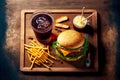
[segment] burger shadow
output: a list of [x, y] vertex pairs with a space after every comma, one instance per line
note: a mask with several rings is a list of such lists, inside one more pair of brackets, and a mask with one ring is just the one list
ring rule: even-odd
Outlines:
[[[96, 50], [94, 46], [91, 44], [89, 44], [90, 48], [89, 46], [89, 51], [87, 51], [91, 53], [90, 60], [91, 58], [91, 66], [87, 68], [83, 66], [85, 66], [86, 65], [81, 63], [85, 63], [84, 62], [80, 62], [80, 64], [83, 64], [81, 65], [77, 65], [78, 63], [69, 63], [72, 65], [78, 67], [76, 68], [80, 67], [80, 69], [84, 69], [87, 71], [85, 72], [21, 72], [26, 75], [29, 75], [34, 76], [32, 75], [37, 76], [41, 75], [44, 76], [48, 76], [52, 77], [57, 76], [65, 76], [63, 77], [67, 76], [68, 78], [68, 75], [69, 77], [76, 76], [78, 77], [83, 76], [102, 76], [103, 74], [104, 69], [103, 71], [106, 62], [105, 59], [105, 49], [103, 45], [102, 46], [101, 37], [101, 23], [99, 13], [98, 16], [98, 22], [100, 23], [97, 24], [98, 26], [97, 32], [98, 36], [98, 70], [94, 72], [95, 71], [92, 71], [88, 72], [87, 70], [91, 69], [91, 70], [95, 68], [93, 68], [94, 62], [95, 55], [94, 57], [95, 53], [93, 52]], [[82, 30], [81, 32], [84, 32], [90, 34], [88, 35], [93, 35], [94, 34], [94, 30], [91, 26], [87, 25], [86, 30]], [[73, 76], [71, 76], [69, 75], [71, 75]], [[86, 60], [86, 57], [85, 58]]]

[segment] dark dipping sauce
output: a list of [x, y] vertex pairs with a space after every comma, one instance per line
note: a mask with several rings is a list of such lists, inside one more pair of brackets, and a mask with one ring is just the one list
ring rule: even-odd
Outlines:
[[37, 14], [36, 14], [32, 16], [31, 23], [33, 29], [36, 36], [36, 37], [39, 41], [48, 39], [50, 37], [52, 29], [52, 26], [53, 20], [51, 16], [47, 14], [41, 13]]

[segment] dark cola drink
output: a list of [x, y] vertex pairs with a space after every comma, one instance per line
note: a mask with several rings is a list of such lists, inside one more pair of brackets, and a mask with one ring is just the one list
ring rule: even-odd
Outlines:
[[31, 23], [33, 29], [37, 39], [41, 42], [44, 42], [42, 43], [46, 42], [47, 39], [49, 39], [52, 31], [52, 27], [53, 19], [49, 14], [42, 13], [38, 13], [36, 14], [35, 14], [32, 16]]

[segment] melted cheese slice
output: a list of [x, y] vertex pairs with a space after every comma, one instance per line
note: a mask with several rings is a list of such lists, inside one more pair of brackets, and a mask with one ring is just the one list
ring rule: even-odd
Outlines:
[[59, 48], [59, 49], [62, 53], [65, 57], [66, 56], [71, 53], [74, 52], [80, 52], [80, 50], [67, 50]]

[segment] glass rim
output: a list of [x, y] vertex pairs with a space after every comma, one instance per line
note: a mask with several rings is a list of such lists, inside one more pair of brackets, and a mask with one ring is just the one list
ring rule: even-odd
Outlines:
[[[34, 31], [38, 32], [39, 33], [43, 33], [45, 32], [41, 32], [35, 28], [34, 27], [32, 24], [32, 21], [34, 17], [40, 14], [44, 14], [50, 17], [52, 21], [50, 26], [53, 26], [54, 20], [53, 15], [52, 17], [49, 13], [45, 12], [36, 12], [38, 13], [33, 13], [30, 19], [30, 24]], [[52, 27], [48, 27], [45, 31], [46, 32], [52, 29]]]

